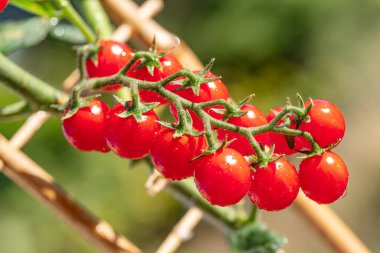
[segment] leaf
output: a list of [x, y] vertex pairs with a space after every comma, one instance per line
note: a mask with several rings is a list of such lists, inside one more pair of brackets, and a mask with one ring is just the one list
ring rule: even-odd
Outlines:
[[286, 238], [274, 232], [267, 229], [265, 224], [256, 222], [254, 223], [250, 223], [243, 227], [229, 234], [228, 238], [231, 246], [234, 252], [241, 253], [274, 253], [281, 248], [286, 244], [287, 240]]
[[51, 26], [47, 18], [42, 18], [37, 17], [18, 21], [11, 21], [3, 22], [0, 26], [0, 53], [8, 54], [21, 48], [29, 47], [37, 44], [45, 39]]
[[73, 44], [82, 44], [86, 43], [86, 40], [84, 36], [80, 30], [74, 26], [69, 24], [61, 23], [49, 30], [49, 35], [53, 38], [62, 41], [67, 42]]
[[61, 12], [60, 12], [54, 7], [52, 3], [54, 1], [45, 1], [41, 0], [37, 1], [25, 0], [10, 0], [10, 3], [15, 6], [26, 11], [40, 16], [57, 17], [61, 16]]

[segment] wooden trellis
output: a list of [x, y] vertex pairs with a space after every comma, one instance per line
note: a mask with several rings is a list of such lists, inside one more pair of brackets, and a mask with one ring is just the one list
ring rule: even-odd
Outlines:
[[[94, 215], [65, 191], [62, 187], [55, 182], [54, 178], [20, 150], [49, 117], [48, 113], [40, 111], [29, 117], [24, 124], [8, 142], [0, 133], [0, 171], [12, 180], [28, 193], [45, 205], [55, 214], [63, 219], [74, 229], [102, 252], [123, 253], [138, 253], [143, 252], [124, 236], [116, 232], [110, 224]], [[173, 53], [181, 63], [192, 69], [201, 69], [202, 63], [185, 43], [169, 32], [152, 19], [163, 7], [163, 0], [147, 0], [140, 6], [131, 0], [102, 0], [102, 3], [115, 23], [120, 25], [111, 38], [123, 42], [132, 39], [136, 39], [138, 43], [144, 43], [143, 47], [149, 45], [155, 35], [158, 48], [174, 48]], [[348, 253], [369, 253], [370, 251], [355, 235], [337, 215], [327, 206], [317, 204], [306, 198], [301, 191], [295, 203], [302, 215], [309, 219], [314, 226], [333, 247], [337, 252]], [[175, 252], [184, 241], [188, 240], [194, 229], [204, 216], [203, 212], [193, 205], [185, 214], [156, 251], [156, 253], [168, 253]], [[146, 182], [147, 193], [153, 196], [166, 187], [170, 182], [155, 173]], [[62, 84], [65, 90], [70, 90], [80, 77], [76, 69]]]

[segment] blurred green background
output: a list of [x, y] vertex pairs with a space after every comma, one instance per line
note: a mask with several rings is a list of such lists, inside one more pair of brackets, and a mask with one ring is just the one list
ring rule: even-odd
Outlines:
[[[222, 76], [234, 99], [239, 99], [250, 93], [256, 93], [253, 103], [267, 113], [270, 108], [284, 104], [287, 96], [293, 98], [298, 91], [302, 96], [332, 100], [343, 110], [347, 123], [347, 132], [344, 140], [337, 150], [346, 161], [351, 175], [347, 196], [331, 206], [374, 252], [380, 252], [380, 189], [377, 184], [380, 179], [379, 145], [380, 135], [380, 82], [380, 2], [375, 0], [353, 1], [303, 0], [256, 0], [246, 1], [211, 0], [205, 1], [167, 0], [164, 11], [156, 18], [162, 25], [185, 40], [201, 58], [203, 62], [216, 57], [214, 72]], [[186, 209], [165, 191], [152, 199], [145, 194], [144, 183], [149, 173], [143, 162], [132, 169], [128, 169], [128, 162], [110, 154], [84, 153], [76, 151], [65, 141], [60, 128], [60, 119], [52, 117], [23, 149], [29, 155], [80, 201], [149, 253], [154, 251]], [[68, 227], [0, 173], [0, 253], [97, 252]], [[75, 55], [69, 44], [48, 39], [37, 46], [16, 52], [10, 56], [12, 60], [40, 78], [58, 86], [75, 66]], [[261, 218], [269, 224], [270, 228], [288, 237], [290, 241], [284, 250], [288, 252], [302, 253], [333, 252], [329, 246], [293, 206], [284, 211], [272, 213], [262, 212]], [[229, 252], [223, 233], [204, 221], [196, 230], [193, 239], [181, 247], [178, 252]], [[0, 132], [9, 138], [23, 122], [0, 122]], [[0, 85], [0, 107], [17, 100], [17, 96]], [[16, 15], [13, 8], [9, 8], [0, 15], [1, 19], [11, 18]]]

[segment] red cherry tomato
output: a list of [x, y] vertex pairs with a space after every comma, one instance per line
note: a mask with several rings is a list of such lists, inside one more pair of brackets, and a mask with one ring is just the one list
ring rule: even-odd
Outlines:
[[150, 151], [152, 161], [156, 169], [165, 177], [174, 180], [181, 180], [193, 176], [194, 172], [194, 161], [191, 160], [201, 153], [206, 147], [206, 143], [203, 136], [199, 137], [195, 137], [187, 135], [186, 134], [179, 137], [175, 137], [173, 136], [175, 132], [173, 129], [163, 128], [158, 132], [153, 141]]
[[335, 153], [328, 151], [323, 154], [323, 155], [311, 157], [303, 160], [300, 164], [300, 178], [301, 188], [306, 195], [306, 196], [320, 204], [328, 204], [334, 202], [346, 193], [349, 175], [347, 168], [342, 158], [341, 158]]
[[250, 186], [250, 166], [242, 155], [233, 149], [228, 148], [224, 148], [215, 152], [214, 154], [201, 157], [195, 161], [195, 172], [194, 174], [196, 186], [204, 198], [214, 205], [225, 206], [235, 204], [241, 200], [248, 191]]
[[[107, 40], [109, 41], [100, 41], [98, 46], [103, 46], [98, 53], [97, 60], [98, 60], [97, 64], [91, 59], [86, 60], [86, 66], [87, 74], [89, 78], [96, 77], [103, 77], [112, 75], [117, 73], [123, 67], [127, 64], [132, 57], [134, 51], [127, 45], [119, 42]], [[116, 85], [108, 86], [103, 89], [109, 91], [118, 89], [122, 86], [117, 84]]]
[[104, 135], [105, 119], [106, 115], [110, 109], [107, 104], [97, 99], [93, 99], [88, 106], [81, 108], [72, 116], [68, 118], [62, 120], [62, 126], [64, 135], [71, 145], [82, 151], [93, 151], [108, 152], [109, 149], [106, 143]]
[[[270, 147], [275, 146], [274, 151], [275, 153], [280, 154], [291, 155], [297, 152], [295, 148], [291, 149], [287, 143], [284, 135], [282, 134], [270, 132], [268, 134], [268, 142], [265, 144]], [[279, 108], [273, 108], [267, 117], [267, 121], [269, 122], [276, 117], [275, 112], [279, 112], [284, 108], [280, 107], [277, 107]], [[281, 125], [283, 122], [283, 120], [280, 120], [277, 125]], [[295, 129], [295, 125], [289, 127]]]
[[0, 0], [0, 13], [4, 10], [8, 3], [8, 0]]
[[[230, 95], [226, 86], [220, 79], [214, 81], [206, 83], [202, 83], [200, 86], [199, 94], [196, 96], [191, 88], [189, 88], [179, 91], [175, 91], [176, 94], [190, 101], [198, 103], [221, 99], [222, 100], [226, 100], [230, 99]], [[191, 116], [193, 121], [193, 127], [200, 131], [204, 130], [204, 126], [202, 121], [194, 111], [188, 110]], [[204, 109], [205, 111], [213, 117], [220, 120], [223, 118], [223, 115], [215, 112], [211, 109], [223, 109], [223, 106], [211, 106]], [[178, 116], [176, 108], [171, 103], [170, 109], [176, 120], [178, 120]], [[210, 72], [205, 75], [205, 78], [214, 78], [217, 76]], [[168, 89], [174, 90], [180, 86], [172, 86]], [[194, 71], [194, 73], [198, 73], [201, 71]]]
[[[244, 127], [255, 127], [264, 125], [268, 123], [266, 118], [264, 114], [256, 107], [250, 104], [245, 104], [240, 110], [248, 112], [240, 117], [232, 117], [226, 121], [234, 125]], [[218, 138], [221, 140], [227, 139], [228, 140], [236, 139], [229, 146], [229, 147], [238, 151], [243, 155], [251, 154], [255, 153], [248, 140], [243, 136], [237, 133], [229, 131], [222, 129], [218, 129]], [[265, 132], [264, 134], [259, 134], [254, 136], [260, 144], [264, 144], [268, 142], [267, 140], [268, 136]]]
[[252, 202], [262, 209], [269, 211], [275, 211], [283, 209], [289, 206], [294, 201], [298, 194], [300, 186], [299, 176], [294, 166], [289, 161], [284, 158], [281, 158], [273, 162], [268, 163], [268, 166], [264, 169], [260, 168], [256, 168], [256, 170], [251, 172], [251, 179], [252, 179], [250, 191], [249, 190], [248, 195]]
[[[167, 53], [166, 55], [160, 58], [161, 68], [162, 69], [154, 68], [153, 75], [150, 74], [146, 66], [138, 69], [135, 68], [142, 62], [138, 60], [131, 68], [127, 73], [127, 76], [141, 80], [145, 81], [156, 82], [161, 80], [183, 69], [183, 67], [178, 61], [171, 53]], [[168, 101], [160, 95], [155, 92], [147, 90], [141, 90], [139, 94], [142, 101], [147, 102], [159, 102], [164, 105]], [[167, 84], [165, 88], [169, 88], [171, 84]]]
[[[330, 102], [325, 100], [313, 100], [313, 106], [308, 114], [310, 117], [310, 122], [302, 122], [299, 129], [303, 131], [309, 132], [317, 143], [323, 148], [338, 142], [343, 138], [346, 129], [344, 116], [338, 107]], [[310, 150], [311, 146], [309, 142], [305, 138], [297, 136], [295, 140], [296, 149], [299, 150], [304, 150], [302, 149]], [[307, 106], [312, 102], [308, 101], [304, 104]]]
[[124, 118], [117, 116], [125, 110], [125, 107], [118, 102], [109, 112], [106, 117], [105, 133], [105, 137], [108, 145], [114, 153], [121, 157], [129, 159], [138, 159], [144, 157], [149, 153], [149, 149], [152, 143], [153, 138], [160, 129], [161, 127], [159, 123], [157, 123], [158, 119], [156, 113], [152, 110], [147, 112], [142, 115], [142, 120], [138, 123], [133, 116], [131, 116]]

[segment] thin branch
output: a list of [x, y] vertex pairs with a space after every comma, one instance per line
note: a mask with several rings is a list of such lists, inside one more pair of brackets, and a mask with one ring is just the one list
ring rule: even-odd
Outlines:
[[199, 70], [203, 68], [203, 64], [196, 55], [184, 41], [180, 41], [176, 36], [169, 32], [155, 21], [150, 19], [149, 22], [144, 18], [138, 15], [138, 6], [133, 0], [101, 0], [102, 3], [106, 8], [112, 14], [111, 18], [116, 22], [121, 20], [126, 23], [130, 23], [136, 30], [147, 46], [150, 46], [155, 35], [160, 34], [158, 41], [162, 49], [173, 49], [172, 52], [181, 63], [188, 67], [190, 67], [195, 70]]
[[96, 245], [105, 252], [141, 253], [142, 251], [127, 239], [118, 233], [105, 221], [99, 219], [88, 210], [82, 206], [60, 186], [54, 181], [53, 177], [49, 174], [22, 152], [15, 148], [0, 134], [0, 158], [4, 163], [3, 172], [21, 187], [50, 209], [53, 213], [62, 218], [86, 238]]
[[199, 224], [203, 217], [202, 211], [196, 207], [191, 207], [176, 225], [175, 225], [170, 233], [162, 243], [159, 247], [155, 253], [172, 253], [176, 251], [182, 243], [191, 239], [193, 233], [193, 229]]
[[319, 231], [327, 240], [336, 251], [336, 252], [349, 253], [372, 253], [366, 246], [350, 229], [339, 217], [331, 208], [325, 205], [320, 205], [308, 199], [301, 191], [296, 200], [297, 207], [300, 212], [309, 220], [310, 220]]

